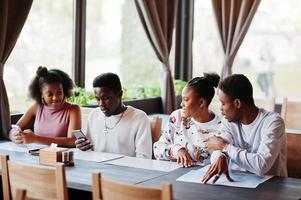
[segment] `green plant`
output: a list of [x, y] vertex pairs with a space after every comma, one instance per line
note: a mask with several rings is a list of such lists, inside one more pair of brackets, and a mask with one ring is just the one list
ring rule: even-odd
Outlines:
[[[159, 85], [153, 84], [151, 85], [128, 85], [124, 87], [123, 88], [123, 100], [140, 99], [156, 97], [160, 97], [161, 95], [161, 89]], [[176, 80], [174, 81], [175, 95], [181, 95], [183, 89], [187, 82], [180, 80]]]
[[[123, 92], [123, 100], [128, 100], [143, 99], [147, 98], [160, 97], [161, 95], [161, 90], [160, 86], [155, 84], [149, 85], [136, 85], [132, 84], [134, 85], [127, 85], [122, 88]], [[86, 91], [85, 89], [80, 87], [76, 87], [73, 91], [74, 95], [68, 98], [67, 101], [70, 102], [75, 103], [81, 106], [87, 106], [90, 104], [94, 104], [96, 101], [94, 94], [91, 92]], [[181, 80], [175, 80], [174, 83], [175, 91], [175, 95], [181, 95], [182, 90], [186, 84], [186, 82]]]
[[160, 87], [157, 85], [129, 85], [131, 86], [127, 86], [123, 87], [123, 100], [140, 99], [156, 97], [161, 96], [161, 94]]
[[75, 103], [79, 105], [80, 106], [86, 106], [90, 104], [92, 103], [90, 102], [96, 101], [94, 94], [85, 90], [86, 89], [79, 87], [75, 87], [73, 91], [73, 96], [70, 97], [66, 100], [69, 102]]

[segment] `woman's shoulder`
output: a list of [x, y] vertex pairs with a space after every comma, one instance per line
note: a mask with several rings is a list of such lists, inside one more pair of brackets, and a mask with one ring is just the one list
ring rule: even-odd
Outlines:
[[41, 105], [37, 103], [33, 103], [28, 109], [26, 112], [26, 113], [30, 113], [34, 115], [36, 115], [37, 112], [40, 108], [41, 110], [42, 105]]
[[66, 102], [66, 107], [69, 107], [69, 109], [78, 110], [80, 110], [80, 106], [78, 104], [74, 104], [72, 103]]
[[182, 110], [180, 109], [178, 109], [174, 111], [170, 114], [170, 117], [182, 118]]
[[67, 110], [71, 113], [75, 113], [79, 114], [80, 112], [80, 106], [77, 104], [66, 102], [65, 103], [63, 110]]
[[182, 121], [182, 113], [181, 109], [179, 109], [174, 111], [170, 114], [169, 118], [169, 122], [173, 124], [180, 124]]
[[217, 124], [221, 124], [222, 120], [222, 117], [219, 115], [215, 113], [212, 113], [215, 115], [213, 120], [215, 120], [213, 121]]

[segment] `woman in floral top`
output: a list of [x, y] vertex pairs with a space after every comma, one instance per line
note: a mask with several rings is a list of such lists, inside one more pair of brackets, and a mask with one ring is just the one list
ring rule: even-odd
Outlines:
[[209, 155], [204, 149], [204, 140], [208, 139], [211, 136], [219, 132], [221, 121], [220, 117], [213, 113], [208, 108], [215, 93], [214, 87], [217, 87], [219, 80], [219, 75], [214, 73], [210, 74], [204, 73], [204, 77], [196, 77], [189, 81], [182, 91], [182, 98], [181, 109], [175, 111], [170, 115], [169, 122], [166, 126], [159, 140], [154, 143], [154, 155], [156, 159], [165, 160], [175, 160], [176, 158], [179, 164], [184, 167], [189, 167], [198, 161], [203, 162]]

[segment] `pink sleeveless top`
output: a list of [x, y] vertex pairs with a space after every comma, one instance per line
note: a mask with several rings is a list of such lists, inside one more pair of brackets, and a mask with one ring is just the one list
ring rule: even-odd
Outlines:
[[64, 102], [61, 106], [57, 107], [51, 107], [44, 105], [42, 105], [38, 106], [38, 107], [34, 124], [34, 130], [35, 134], [42, 136], [55, 137], [67, 137], [68, 128], [70, 115], [70, 109], [72, 105], [70, 103]]

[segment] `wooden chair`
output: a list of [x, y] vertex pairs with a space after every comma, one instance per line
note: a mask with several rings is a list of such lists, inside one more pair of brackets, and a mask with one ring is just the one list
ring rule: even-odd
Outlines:
[[15, 200], [25, 200], [26, 198], [26, 190], [22, 189], [16, 189], [16, 195]]
[[161, 118], [157, 116], [153, 116], [151, 120], [151, 125], [152, 141], [153, 143], [159, 140], [161, 133], [162, 118]]
[[82, 132], [86, 134], [87, 129], [87, 125], [89, 113], [95, 108], [81, 107], [81, 128]]
[[93, 200], [114, 200], [118, 199], [127, 200], [142, 200], [140, 199], [147, 200], [170, 200], [173, 198], [172, 195], [172, 188], [171, 184], [163, 184], [161, 188], [162, 189], [157, 189], [137, 186], [118, 183], [112, 182], [101, 178], [101, 174], [99, 172], [95, 172], [93, 173], [92, 174], [92, 184]]
[[[153, 116], [151, 119], [151, 126], [152, 142], [152, 147], [155, 142], [159, 140], [161, 133], [162, 118], [161, 118], [157, 116]], [[154, 154], [153, 152], [152, 155], [152, 159], [155, 159]]]
[[296, 129], [301, 130], [301, 102], [292, 101], [288, 101], [287, 98], [284, 98], [283, 100], [281, 112], [281, 115], [284, 120], [286, 128], [289, 129]]
[[297, 134], [287, 133], [287, 164], [288, 176], [291, 177], [297, 178], [301, 178], [301, 134]]
[[16, 189], [23, 189], [27, 191], [27, 198], [38, 199], [46, 199], [50, 200], [53, 199], [64, 200], [68, 199], [68, 194], [66, 181], [65, 176], [65, 169], [63, 165], [58, 165], [54, 167], [39, 166], [26, 164], [19, 162], [14, 161], [10, 161], [8, 155], [1, 155], [2, 176], [3, 194], [4, 200], [9, 200], [16, 196]]
[[262, 108], [268, 111], [274, 112], [275, 110], [275, 98], [265, 99], [259, 99], [255, 98], [254, 101], [256, 106], [260, 108]]
[[288, 101], [287, 98], [284, 98], [282, 106], [281, 115], [284, 120], [287, 131], [287, 162], [288, 176], [290, 177], [301, 178], [301, 134], [290, 133], [289, 130], [291, 129], [300, 130], [301, 132], [301, 102], [292, 101]]

